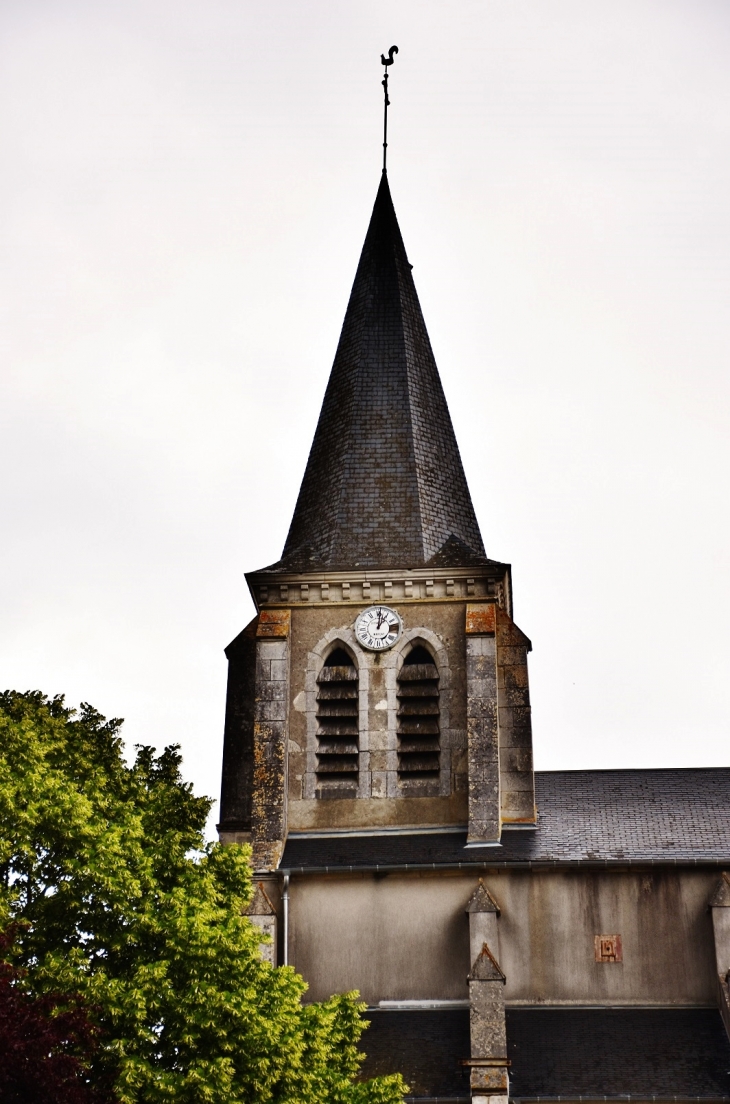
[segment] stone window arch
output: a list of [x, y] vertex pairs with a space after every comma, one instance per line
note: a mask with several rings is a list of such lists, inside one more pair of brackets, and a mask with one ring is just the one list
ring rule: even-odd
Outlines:
[[[303, 707], [306, 717], [306, 764], [302, 782], [302, 795], [305, 800], [342, 797], [370, 797], [368, 722], [368, 704], [369, 674], [351, 626], [332, 627], [308, 654]], [[328, 665], [327, 661], [332, 657], [331, 667], [346, 665], [336, 663], [338, 649], [345, 653], [355, 670], [357, 680], [346, 680], [357, 687], [357, 698], [344, 698], [357, 704], [357, 771], [320, 770], [320, 764], [326, 756], [322, 746], [325, 741], [331, 741], [332, 755], [337, 755], [336, 735], [331, 732], [337, 723], [323, 723], [324, 713], [323, 705], [328, 697], [319, 691], [326, 685], [337, 685], [337, 679], [320, 678], [321, 673]], [[348, 710], [350, 724], [340, 726], [349, 730], [342, 739], [343, 744], [347, 743], [347, 736], [353, 735], [352, 712]], [[354, 756], [355, 752], [343, 750], [343, 754]], [[337, 778], [339, 772], [343, 777]]]
[[438, 782], [440, 770], [440, 707], [439, 672], [432, 654], [424, 644], [416, 643], [405, 655], [397, 677], [397, 695], [396, 729], [397, 733], [398, 775], [400, 783], [416, 783], [434, 780]]
[[[448, 651], [442, 638], [432, 630], [424, 627], [413, 627], [405, 631], [399, 641], [383, 658], [386, 675], [389, 742], [392, 765], [389, 770], [388, 793], [392, 797], [450, 796], [456, 781], [452, 775], [462, 755], [466, 740], [466, 731], [451, 729], [450, 706], [452, 675]], [[430, 655], [438, 673], [439, 740], [438, 769], [425, 778], [405, 777], [400, 770], [399, 754], [399, 676], [407, 658], [417, 647], [423, 647]]]
[[[438, 634], [424, 627], [406, 629], [395, 646], [384, 653], [371, 653], [360, 648], [351, 625], [330, 628], [308, 653], [304, 693], [295, 700], [294, 707], [306, 714], [306, 761], [302, 781], [302, 796], [305, 801], [330, 797], [395, 798], [426, 796], [449, 797], [458, 781], [461, 761], [465, 755], [466, 731], [450, 728], [450, 698], [452, 677], [447, 646]], [[410, 780], [400, 777], [398, 767], [398, 677], [407, 655], [417, 646], [424, 646], [433, 658], [438, 671], [439, 705], [439, 772], [425, 779]], [[318, 677], [328, 658], [341, 647], [353, 662], [357, 672], [358, 714], [358, 766], [356, 791], [353, 771], [348, 782], [348, 793], [343, 793], [332, 783], [319, 783], [320, 774], [337, 772], [319, 772], [320, 719], [318, 713]], [[377, 668], [382, 673], [376, 677], [386, 692], [374, 691]]]
[[354, 658], [341, 643], [335, 642], [317, 673], [316, 713], [317, 729], [316, 771], [318, 788], [322, 796], [355, 797], [359, 786], [359, 706], [358, 671]]

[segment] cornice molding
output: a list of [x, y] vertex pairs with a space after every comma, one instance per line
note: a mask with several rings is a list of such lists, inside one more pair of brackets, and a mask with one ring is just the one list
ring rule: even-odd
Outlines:
[[245, 577], [257, 609], [287, 608], [293, 606], [357, 606], [374, 603], [399, 603], [491, 601], [511, 612], [510, 565], [493, 563], [469, 568], [417, 568], [404, 571], [368, 570], [336, 571], [280, 574], [263, 571], [247, 573]]

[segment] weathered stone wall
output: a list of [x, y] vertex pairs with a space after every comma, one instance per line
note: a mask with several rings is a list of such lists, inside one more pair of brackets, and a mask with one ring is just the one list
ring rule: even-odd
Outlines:
[[503, 609], [496, 606], [497, 680], [499, 737], [500, 798], [501, 823], [534, 823], [536, 818], [531, 718], [527, 656], [532, 644]]
[[471, 1062], [470, 1079], [473, 1100], [486, 1101], [492, 1095], [504, 1096], [509, 1088], [504, 991], [505, 978], [499, 963], [499, 906], [480, 879], [466, 906], [469, 924], [471, 968], [468, 980], [469, 994]]
[[262, 959], [275, 967], [278, 963], [278, 921], [276, 907], [266, 890], [266, 884], [260, 880], [255, 883], [253, 896], [245, 912], [250, 921], [261, 930], [263, 938], [259, 948]]
[[[292, 608], [288, 813], [289, 830], [399, 825], [466, 824], [466, 697], [463, 626], [464, 603], [437, 600], [432, 603], [390, 603], [403, 619], [403, 635], [395, 647], [381, 654], [359, 648], [352, 627], [360, 606], [298, 607]], [[316, 796], [316, 678], [327, 654], [341, 642], [357, 659], [360, 695], [360, 773], [358, 798], [321, 801]], [[403, 796], [397, 777], [396, 697], [397, 675], [405, 653], [416, 643], [423, 643], [431, 652], [439, 669], [441, 770], [439, 780], [424, 785], [419, 796]]]
[[290, 616], [288, 611], [265, 611], [260, 614], [257, 626], [253, 744], [254, 758], [252, 807], [252, 837], [254, 869], [258, 871], [274, 870], [279, 864], [287, 836], [287, 744], [290, 676]]
[[[642, 871], [565, 870], [484, 872], [484, 882], [501, 909], [499, 920], [500, 965], [506, 977], [505, 998], [508, 1004], [716, 1004], [717, 974], [709, 901], [719, 875], [712, 870], [652, 867]], [[478, 881], [476, 874], [407, 874], [291, 877], [290, 960], [309, 982], [312, 1000], [356, 987], [371, 1005], [381, 1000], [468, 998], [466, 978], [470, 968], [469, 927], [465, 909]], [[622, 943], [622, 962], [596, 962], [595, 936], [619, 933]]]
[[494, 602], [467, 603], [465, 617], [467, 722], [469, 758], [469, 838], [470, 842], [499, 840], [503, 823], [534, 823], [536, 817], [527, 655], [531, 647], [530, 641], [512, 621], [507, 612]]
[[504, 1098], [509, 1091], [504, 988], [505, 979], [498, 962], [485, 941], [481, 951], [473, 963], [468, 981], [469, 986], [471, 1059], [470, 1082], [473, 1100], [485, 1104], [496, 1096]]
[[498, 841], [500, 836], [500, 788], [497, 683], [496, 606], [492, 604], [467, 605], [465, 613], [466, 695], [468, 746], [468, 785], [469, 803], [468, 836], [470, 841]]
[[[526, 654], [530, 643], [499, 605], [499, 596], [469, 603], [449, 593], [422, 601], [390, 601], [403, 620], [403, 634], [394, 647], [380, 654], [359, 648], [353, 629], [360, 602], [293, 602], [290, 607], [264, 607], [256, 620], [228, 647], [229, 673], [221, 812], [221, 838], [229, 842], [257, 840], [257, 862], [272, 862], [288, 826], [291, 831], [393, 826], [468, 826], [471, 841], [498, 840], [503, 821], [533, 821], [535, 814]], [[330, 651], [341, 645], [349, 651], [359, 672], [359, 748], [357, 797], [321, 799], [317, 781], [317, 677]], [[410, 647], [424, 645], [433, 657], [439, 676], [439, 775], [402, 781], [398, 773], [398, 673]], [[285, 659], [288, 679], [269, 678], [272, 660], [280, 666]], [[459, 580], [467, 591], [478, 589], [469, 578]]]
[[434, 878], [315, 877], [306, 879], [292, 876], [290, 883], [290, 960], [310, 984], [308, 999], [317, 1000], [355, 987], [370, 1005], [382, 1000], [419, 999], [468, 999], [469, 935], [464, 909], [464, 882], [446, 877], [445, 893]]
[[226, 649], [228, 669], [219, 829], [223, 842], [246, 842], [250, 840], [253, 784], [255, 679], [256, 659], [256, 629], [258, 622], [257, 616]]

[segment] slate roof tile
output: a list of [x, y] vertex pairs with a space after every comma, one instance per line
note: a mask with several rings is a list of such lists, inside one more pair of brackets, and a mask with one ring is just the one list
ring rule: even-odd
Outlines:
[[487, 562], [447, 406], [391, 198], [387, 177], [383, 174], [357, 270], [316, 432], [281, 561], [264, 570], [275, 572], [302, 572], [329, 569], [411, 567], [423, 566], [441, 551], [446, 567], [463, 558], [465, 566]]
[[417, 865], [447, 866], [552, 863], [730, 862], [730, 769], [724, 768], [536, 772], [537, 829], [504, 829], [501, 844], [484, 847], [467, 847], [465, 829], [451, 832], [289, 838], [281, 866], [291, 870], [402, 867]]

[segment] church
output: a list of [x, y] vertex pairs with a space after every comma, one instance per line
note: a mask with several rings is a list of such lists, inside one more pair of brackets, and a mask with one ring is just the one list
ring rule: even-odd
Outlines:
[[368, 1005], [364, 1075], [402, 1071], [413, 1102], [580, 1100], [730, 1101], [730, 769], [533, 771], [527, 627], [514, 623], [511, 567], [486, 555], [384, 168], [288, 537], [279, 562], [245, 575], [258, 614], [225, 650], [229, 664], [219, 833], [222, 842], [252, 844], [256, 887], [250, 918], [272, 937], [261, 948], [274, 964], [290, 964], [304, 976], [312, 1001], [355, 988]]

